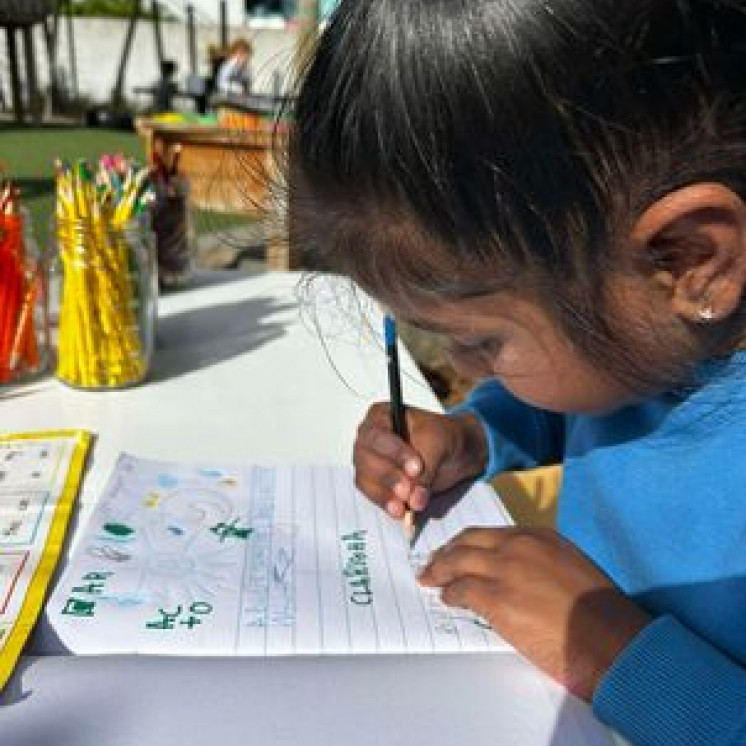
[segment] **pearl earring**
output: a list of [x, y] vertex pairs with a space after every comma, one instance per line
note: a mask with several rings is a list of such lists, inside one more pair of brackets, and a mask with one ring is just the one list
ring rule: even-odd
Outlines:
[[709, 321], [713, 320], [715, 314], [711, 306], [707, 306], [707, 307], [700, 309], [698, 313], [698, 316], [701, 321]]

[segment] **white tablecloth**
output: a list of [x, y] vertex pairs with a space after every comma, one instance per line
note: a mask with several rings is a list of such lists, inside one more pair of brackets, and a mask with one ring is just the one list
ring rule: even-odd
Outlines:
[[[609, 736], [591, 717], [588, 710], [514, 654], [402, 657], [371, 656], [268, 659], [201, 659], [48, 655], [51, 631], [43, 621], [0, 699], [0, 744], [7, 746], [197, 746], [223, 744], [410, 746], [414, 744], [488, 746], [609, 746]], [[379, 343], [380, 314], [345, 284], [322, 278], [302, 303], [297, 298], [298, 275], [289, 273], [246, 276], [226, 272], [202, 277], [195, 288], [162, 298], [157, 351], [149, 383], [129, 390], [109, 392], [76, 392], [49, 378], [0, 394], [0, 414], [4, 431], [68, 428], [90, 428], [97, 436], [82, 492], [77, 526], [84, 522], [121, 450], [156, 459], [234, 463], [349, 463], [355, 427], [372, 400], [386, 397], [385, 357]], [[410, 404], [437, 409], [438, 402], [405, 352], [403, 359], [405, 397]]]

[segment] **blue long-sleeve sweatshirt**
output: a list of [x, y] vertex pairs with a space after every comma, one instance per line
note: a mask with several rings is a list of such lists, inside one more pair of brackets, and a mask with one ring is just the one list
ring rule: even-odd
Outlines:
[[526, 468], [553, 462], [564, 463], [558, 513], [558, 530], [584, 552], [627, 594], [654, 615], [654, 619], [619, 656], [595, 693], [593, 707], [597, 716], [637, 746], [746, 746], [746, 351], [725, 360], [708, 363], [699, 371], [697, 387], [669, 393], [605, 416], [558, 415], [537, 410], [516, 400], [494, 380], [482, 383], [456, 411], [472, 411], [482, 422], [489, 437], [490, 457], [486, 478], [506, 469]]

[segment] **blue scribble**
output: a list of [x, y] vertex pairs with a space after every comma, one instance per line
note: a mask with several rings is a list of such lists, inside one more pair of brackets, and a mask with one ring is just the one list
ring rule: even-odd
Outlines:
[[178, 486], [178, 479], [170, 475], [166, 474], [162, 474], [157, 477], [157, 482], [159, 487], [164, 488], [172, 488]]
[[108, 534], [104, 535], [95, 535], [93, 538], [99, 541], [108, 542], [118, 544], [126, 544], [131, 543], [135, 541], [135, 537], [131, 535], [122, 537], [123, 536], [115, 536]]
[[198, 469], [198, 472], [201, 476], [211, 478], [219, 478], [223, 476], [223, 474], [221, 471], [214, 469]]
[[108, 594], [99, 596], [100, 600], [111, 602], [121, 607], [126, 607], [139, 606], [149, 601], [147, 597], [141, 594], [135, 593], [121, 593], [123, 594], [110, 595]]

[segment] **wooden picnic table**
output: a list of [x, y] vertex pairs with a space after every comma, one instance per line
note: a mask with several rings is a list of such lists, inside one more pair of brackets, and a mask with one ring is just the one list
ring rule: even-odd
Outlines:
[[147, 160], [152, 163], [154, 153], [169, 154], [178, 145], [181, 149], [178, 171], [189, 180], [191, 206], [199, 209], [248, 215], [268, 225], [267, 260], [271, 269], [291, 269], [296, 267], [297, 261], [290, 251], [284, 236], [284, 202], [279, 195], [280, 191], [273, 188], [277, 181], [276, 161], [278, 144], [277, 135], [267, 128], [235, 128], [204, 124], [164, 123], [146, 117], [136, 121], [136, 129], [144, 141]]

